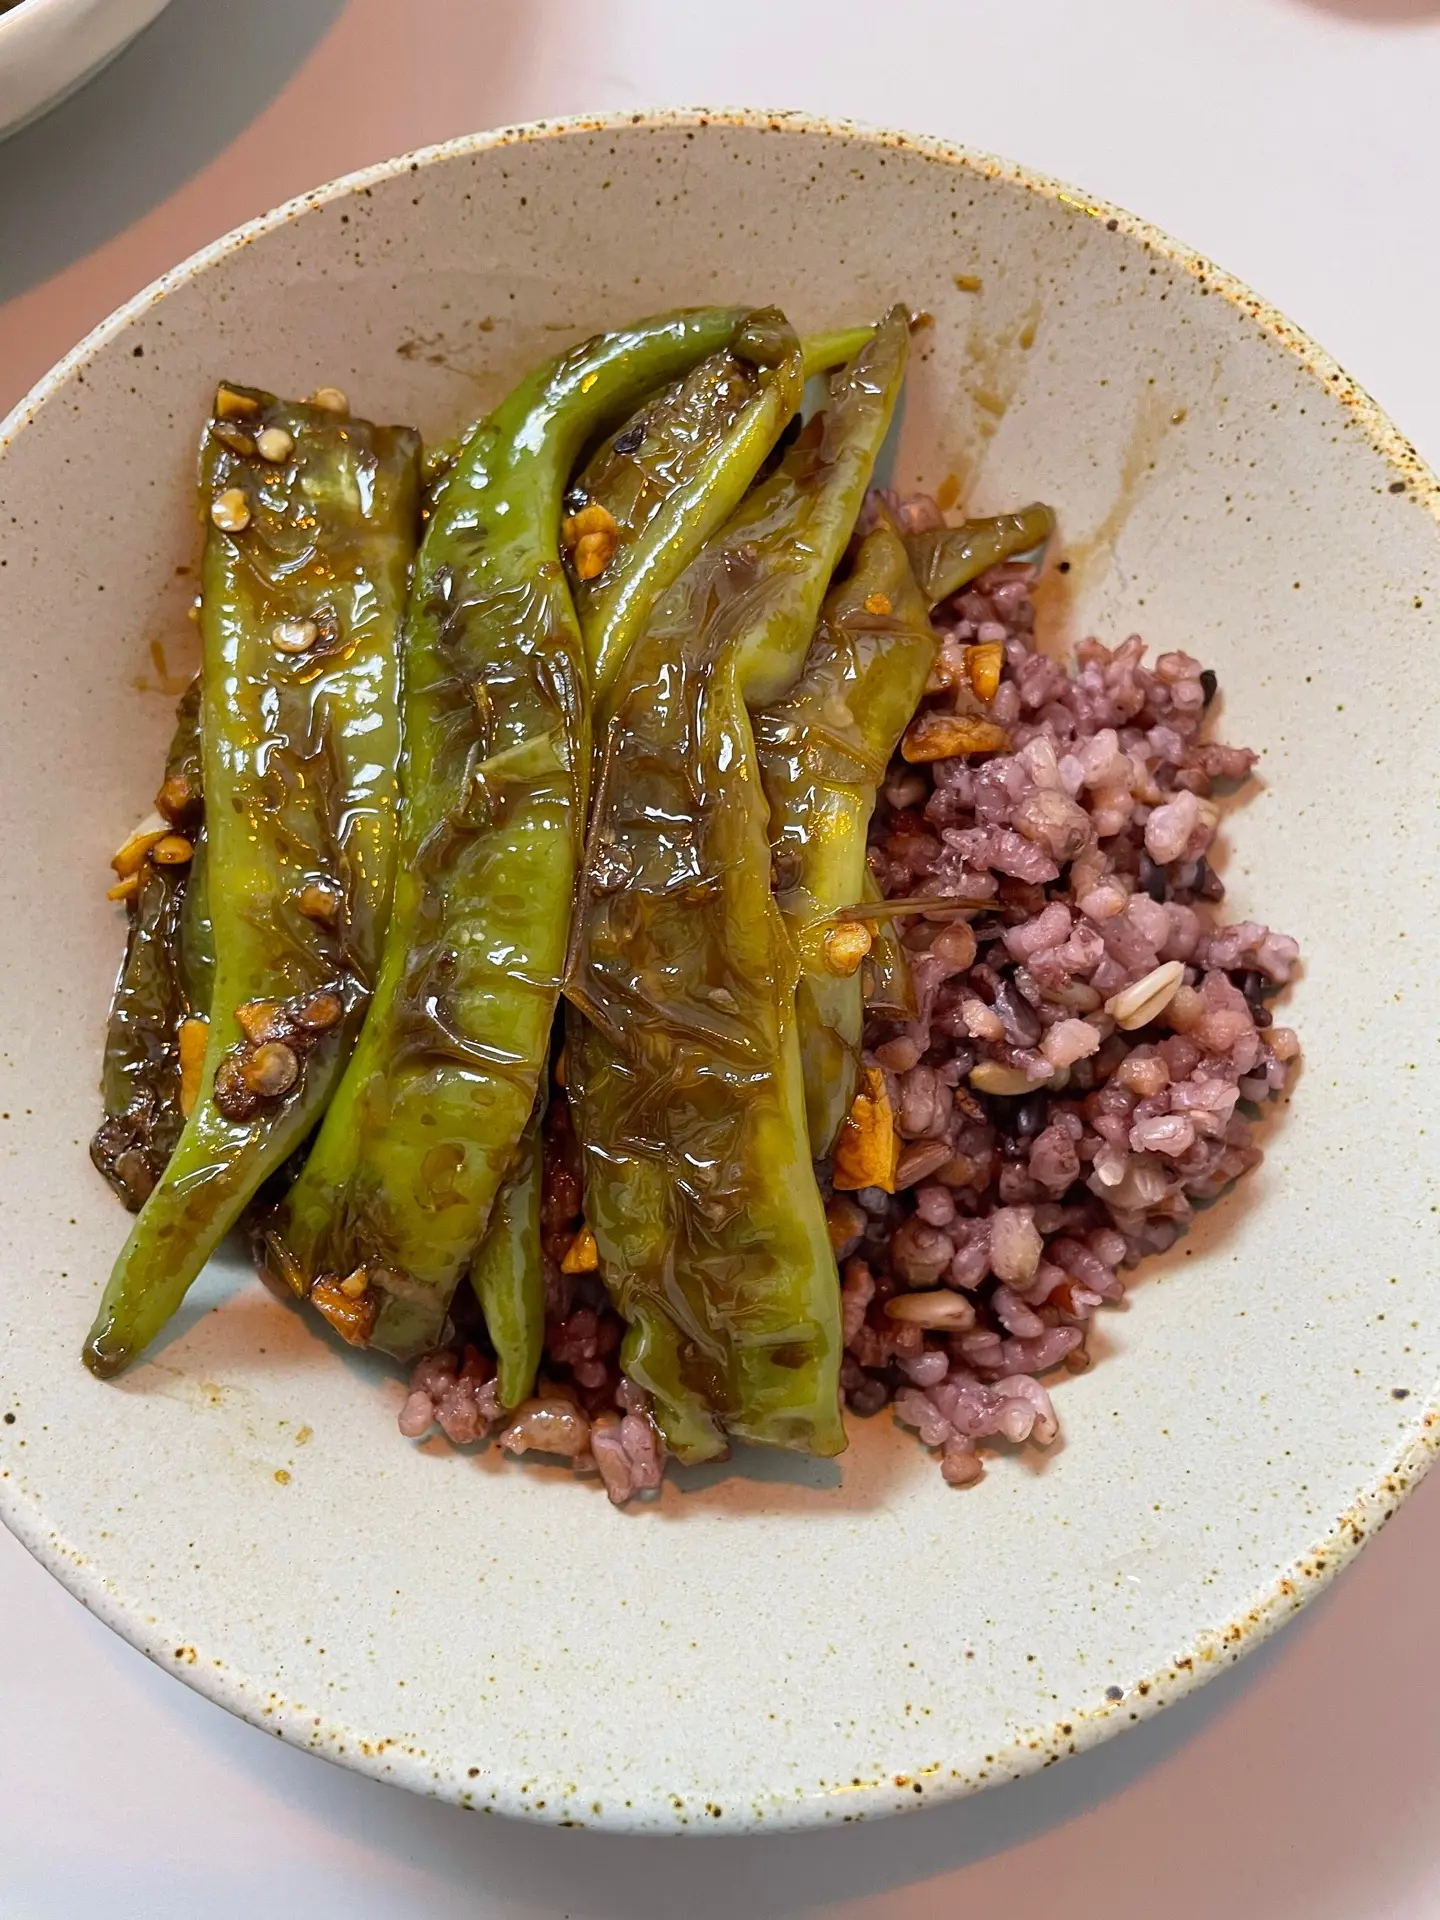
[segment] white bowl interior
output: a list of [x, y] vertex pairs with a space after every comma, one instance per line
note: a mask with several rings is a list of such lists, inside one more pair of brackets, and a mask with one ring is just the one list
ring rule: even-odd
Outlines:
[[[0, 1513], [92, 1608], [207, 1694], [323, 1754], [461, 1802], [627, 1828], [839, 1820], [969, 1789], [1098, 1739], [1238, 1653], [1339, 1563], [1427, 1461], [1440, 1332], [1430, 1268], [1436, 1181], [1434, 752], [1440, 553], [1430, 482], [1346, 381], [1274, 317], [1145, 229], [990, 163], [823, 127], [681, 116], [481, 141], [311, 203], [172, 280], [92, 341], [17, 419], [0, 463], [0, 775], [12, 881], [0, 967]], [[1046, 588], [1049, 629], [1188, 647], [1220, 673], [1222, 736], [1261, 749], [1263, 779], [1231, 817], [1230, 908], [1299, 935], [1307, 967], [1282, 1016], [1302, 1031], [1306, 1069], [1261, 1170], [1148, 1274], [1095, 1340], [1102, 1364], [1056, 1389], [1065, 1439], [1046, 1461], [1000, 1459], [978, 1490], [953, 1493], [912, 1438], [872, 1422], [836, 1467], [754, 1457], [667, 1487], [657, 1508], [618, 1513], [566, 1472], [403, 1443], [393, 1431], [400, 1380], [339, 1350], [224, 1262], [212, 1268], [167, 1340], [116, 1385], [81, 1370], [78, 1345], [127, 1221], [87, 1161], [104, 1018], [123, 928], [103, 897], [109, 852], [148, 802], [190, 643], [193, 445], [219, 375], [293, 392], [339, 383], [365, 413], [448, 432], [541, 356], [596, 328], [681, 302], [777, 299], [803, 327], [870, 314], [898, 296], [935, 317], [918, 341], [895, 474], [920, 485], [959, 473], [982, 511], [1042, 497], [1057, 505], [1070, 572]]]

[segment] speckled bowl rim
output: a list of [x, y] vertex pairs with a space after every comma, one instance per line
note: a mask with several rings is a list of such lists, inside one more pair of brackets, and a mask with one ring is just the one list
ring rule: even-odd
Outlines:
[[[1396, 476], [1391, 488], [1425, 509], [1440, 529], [1440, 482], [1375, 402], [1304, 332], [1238, 280], [1142, 219], [1019, 164], [943, 140], [790, 110], [694, 107], [570, 116], [495, 129], [424, 147], [338, 178], [241, 225], [153, 281], [93, 329], [0, 422], [0, 457], [78, 368], [170, 293], [256, 240], [327, 204], [361, 193], [393, 177], [499, 147], [599, 132], [724, 127], [765, 133], [818, 135], [908, 152], [1018, 187], [1127, 235], [1243, 314], [1346, 408]], [[1359, 1497], [1241, 1613], [1195, 1633], [1195, 1651], [1134, 1682], [1118, 1699], [1100, 1697], [1065, 1718], [1022, 1731], [995, 1752], [982, 1784], [929, 1768], [922, 1797], [905, 1774], [864, 1782], [846, 1792], [847, 1821], [935, 1804], [1031, 1773], [1094, 1745], [1172, 1704], [1251, 1651], [1320, 1593], [1388, 1519], [1429, 1470], [1440, 1447], [1439, 1384], [1424, 1403], [1420, 1424]], [[43, 1514], [0, 1483], [0, 1521], [86, 1608], [150, 1659], [205, 1697], [263, 1730], [366, 1775], [459, 1804], [469, 1800], [469, 1780], [399, 1750], [383, 1735], [341, 1727], [317, 1729], [314, 1715], [276, 1704], [261, 1684], [197, 1660], [176, 1663], [176, 1634], [109, 1590], [99, 1570], [46, 1527]], [[762, 1823], [766, 1831], [819, 1825], [835, 1815], [830, 1794], [805, 1796]], [[502, 1788], [492, 1808], [550, 1824], [561, 1819], [562, 1798], [505, 1792]], [[628, 1807], [618, 1818], [607, 1813], [592, 1824], [620, 1831], [644, 1830], [650, 1808]], [[722, 1831], [760, 1828], [762, 1821], [744, 1814], [722, 1822]], [[536, 1799], [550, 1800], [555, 1814], [537, 1812]]]

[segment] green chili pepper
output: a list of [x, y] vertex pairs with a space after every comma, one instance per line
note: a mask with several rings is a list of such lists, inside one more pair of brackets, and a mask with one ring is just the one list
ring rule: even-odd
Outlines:
[[189, 1011], [207, 1015], [213, 994], [215, 963], [213, 926], [210, 918], [208, 842], [202, 825], [194, 843], [194, 854], [188, 870], [179, 926], [179, 965]]
[[497, 1357], [499, 1399], [505, 1409], [516, 1407], [531, 1394], [542, 1352], [545, 1320], [545, 1290], [541, 1238], [542, 1163], [541, 1120], [537, 1112], [525, 1130], [491, 1210], [485, 1233], [470, 1267], [470, 1282], [482, 1309], [490, 1339]]
[[[739, 504], [801, 400], [792, 383], [763, 378], [763, 370], [783, 358], [775, 343], [783, 318], [772, 309], [751, 314], [729, 349], [706, 360], [644, 407], [599, 449], [567, 496], [575, 538], [567, 554], [576, 609], [587, 644], [595, 702], [603, 707], [617, 671], [656, 602]], [[859, 351], [875, 330], [863, 327], [802, 342], [806, 370], [824, 370]], [[586, 535], [587, 507], [609, 517], [614, 527]]]
[[731, 341], [744, 314], [716, 309], [670, 315], [584, 343], [533, 373], [468, 438], [439, 492], [421, 550], [406, 625], [404, 827], [393, 914], [376, 994], [357, 1049], [303, 1172], [266, 1235], [267, 1259], [291, 1285], [329, 1310], [341, 1277], [362, 1289], [349, 1308], [335, 1306], [347, 1336], [408, 1358], [436, 1344], [535, 1100], [564, 965], [589, 785], [591, 741], [584, 649], [558, 553], [562, 490], [580, 450], [654, 389]]
[[919, 701], [935, 657], [937, 639], [899, 537], [887, 522], [864, 538], [850, 576], [830, 591], [802, 675], [790, 693], [755, 717], [756, 744], [769, 805], [778, 902], [800, 955], [797, 1007], [811, 1148], [816, 1158], [825, 1158], [855, 1098], [864, 1015], [861, 967], [870, 939], [858, 926], [838, 923], [835, 915], [861, 901], [867, 875], [866, 840], [877, 791], [896, 746]]
[[870, 326], [832, 330], [804, 336], [801, 341], [803, 361], [803, 376], [806, 381], [845, 365], [855, 358], [874, 335], [876, 327]]
[[221, 388], [201, 458], [201, 502], [208, 519], [201, 612], [204, 690], [202, 728], [215, 976], [200, 1098], [117, 1263], [84, 1351], [87, 1364], [104, 1377], [119, 1371], [156, 1335], [260, 1184], [305, 1137], [323, 1109], [357, 1030], [373, 979], [389, 901], [396, 838], [399, 662], [396, 637], [419, 520], [419, 442], [410, 430], [372, 426], [316, 405], [287, 405], [250, 390]]
[[903, 382], [909, 343], [909, 318], [905, 308], [895, 307], [852, 361], [831, 376], [827, 406], [807, 423], [772, 476], [755, 488], [713, 548], [730, 572], [742, 576], [757, 554], [776, 564], [775, 591], [752, 619], [743, 583], [729, 588], [739, 652], [737, 671], [746, 703], [753, 711], [785, 693], [801, 671], [831, 574], [850, 538]]
[[[186, 965], [182, 935], [194, 882], [194, 864], [157, 865], [146, 858], [139, 870], [139, 887], [132, 901], [125, 957], [112, 1001], [102, 1071], [102, 1090], [105, 1118], [90, 1144], [92, 1161], [131, 1211], [138, 1210], [150, 1193], [174, 1150], [182, 1125], [177, 1035], [180, 1023], [191, 1011], [204, 1011], [208, 1000], [203, 983]], [[180, 701], [159, 800], [171, 808], [171, 825], [192, 831], [200, 812], [199, 728], [200, 682], [197, 676]]]
[[569, 1085], [585, 1162], [586, 1217], [595, 1233], [605, 1282], [629, 1326], [621, 1359], [628, 1374], [650, 1391], [669, 1449], [686, 1462], [722, 1454], [730, 1436], [830, 1455], [845, 1445], [837, 1392], [841, 1345], [837, 1278], [809, 1152], [794, 1001], [795, 953], [770, 892], [768, 817], [745, 700], [755, 689], [771, 699], [800, 671], [829, 575], [847, 542], [902, 379], [908, 330], [897, 314], [832, 383], [830, 404], [659, 604], [623, 675], [604, 760], [577, 913], [576, 951], [566, 990], [583, 1017], [571, 1019]]
[[906, 536], [906, 545], [916, 578], [931, 607], [939, 605], [995, 564], [1043, 546], [1053, 532], [1055, 521], [1052, 509], [1038, 503], [1018, 512], [967, 521], [959, 526], [942, 528]]

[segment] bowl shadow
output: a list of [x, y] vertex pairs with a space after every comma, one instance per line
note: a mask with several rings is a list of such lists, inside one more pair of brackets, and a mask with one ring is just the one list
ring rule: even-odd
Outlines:
[[1355, 24], [1385, 26], [1415, 26], [1440, 18], [1440, 0], [1292, 0], [1292, 4], [1341, 18]]
[[344, 11], [345, 0], [247, 0], [239, 7], [222, 0], [172, 0], [163, 13], [97, 77], [45, 116], [0, 143], [0, 303], [15, 298], [114, 237], [168, 197], [214, 158], [275, 97]]

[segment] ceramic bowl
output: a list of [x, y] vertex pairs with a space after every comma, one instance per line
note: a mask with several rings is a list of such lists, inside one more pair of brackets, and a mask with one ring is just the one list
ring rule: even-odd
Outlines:
[[[1038, 1768], [1143, 1718], [1241, 1655], [1324, 1586], [1424, 1471], [1434, 1446], [1440, 1317], [1433, 1276], [1437, 1176], [1435, 756], [1440, 564], [1436, 485], [1401, 438], [1335, 365], [1255, 296], [1134, 218], [1008, 165], [925, 140], [761, 114], [692, 112], [543, 125], [471, 138], [376, 168], [281, 209], [180, 267], [104, 324], [9, 418], [0, 455], [0, 774], [9, 888], [0, 970], [0, 1515], [88, 1607], [197, 1690], [294, 1744], [410, 1788], [514, 1815], [643, 1831], [817, 1824], [918, 1807]], [[218, 376], [297, 393], [336, 382], [370, 415], [448, 433], [541, 357], [595, 329], [681, 302], [779, 300], [802, 328], [873, 314], [898, 296], [924, 312], [894, 469], [910, 485], [961, 475], [976, 509], [1052, 500], [1062, 529], [1044, 610], [1052, 642], [1090, 632], [1188, 648], [1219, 670], [1225, 736], [1261, 750], [1263, 777], [1228, 822], [1230, 907], [1299, 935], [1306, 967], [1284, 1016], [1302, 1032], [1306, 1066], [1260, 1170], [1135, 1282], [1128, 1309], [1103, 1316], [1092, 1371], [1055, 1389], [1065, 1438], [1046, 1458], [998, 1458], [978, 1489], [950, 1490], [913, 1435], [861, 1422], [841, 1464], [744, 1457], [622, 1513], [571, 1473], [398, 1438], [399, 1377], [340, 1351], [227, 1259], [214, 1264], [164, 1341], [119, 1382], [102, 1386], [80, 1367], [79, 1345], [127, 1220], [87, 1161], [105, 1009], [124, 928], [104, 899], [108, 855], [146, 802], [190, 655], [193, 447]]]
[[21, 0], [0, 13], [0, 137], [12, 132], [60, 102], [97, 73], [164, 9], [169, 0]]

